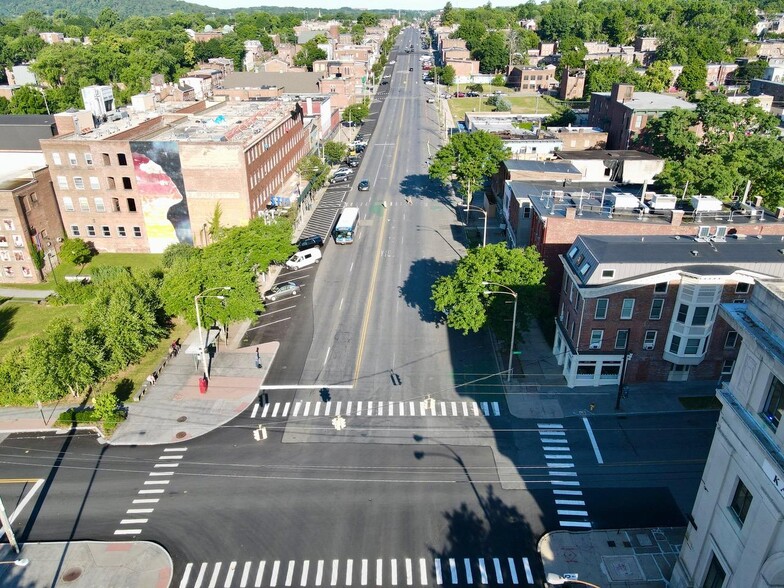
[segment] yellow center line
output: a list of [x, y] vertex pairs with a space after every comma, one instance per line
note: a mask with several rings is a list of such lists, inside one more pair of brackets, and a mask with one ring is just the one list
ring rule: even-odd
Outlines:
[[[363, 319], [362, 326], [355, 364], [355, 370], [353, 378], [353, 385], [357, 385], [361, 365], [373, 301], [377, 275], [380, 264], [381, 254], [386, 226], [387, 207], [383, 207], [380, 230], [371, 278], [368, 301]], [[407, 100], [402, 100], [402, 106], [395, 146], [391, 168], [394, 171], [400, 148], [400, 133], [402, 128], [402, 124], [405, 119], [404, 113], [407, 104]]]

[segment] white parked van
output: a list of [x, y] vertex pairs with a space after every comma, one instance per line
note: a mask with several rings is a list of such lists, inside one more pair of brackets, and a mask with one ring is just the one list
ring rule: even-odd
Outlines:
[[285, 264], [286, 268], [293, 270], [299, 269], [318, 263], [322, 256], [321, 251], [316, 247], [300, 251], [293, 254]]

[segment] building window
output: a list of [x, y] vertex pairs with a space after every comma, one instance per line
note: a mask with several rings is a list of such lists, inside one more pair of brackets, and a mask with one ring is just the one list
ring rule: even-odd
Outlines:
[[726, 573], [722, 567], [715, 554], [713, 554], [704, 580], [702, 584], [702, 588], [723, 588], [726, 577]]
[[79, 201], [80, 211], [85, 212], [89, 212], [89, 208], [88, 199], [85, 197], [81, 197], [77, 200]]
[[91, 237], [95, 237], [96, 235], [95, 227], [92, 225], [87, 225], [87, 235]]
[[591, 331], [590, 342], [590, 348], [600, 348], [602, 343], [604, 330], [600, 329], [596, 329]]
[[111, 165], [110, 156], [108, 153], [102, 153], [102, 155], [103, 165], [107, 166]]
[[688, 338], [686, 344], [684, 354], [689, 355], [695, 355], [699, 352], [700, 342], [701, 340], [697, 338]]
[[105, 212], [105, 206], [103, 198], [99, 197], [95, 197], [94, 200], [95, 208], [97, 212]]
[[73, 237], [79, 237], [80, 235], [80, 230], [78, 225], [71, 225], [71, 233]]
[[73, 177], [73, 181], [75, 189], [79, 190], [83, 190], [85, 186], [84, 183], [83, 178], [78, 176]]
[[724, 347], [728, 349], [735, 348], [739, 337], [738, 333], [732, 330], [728, 331], [725, 340]]
[[68, 153], [68, 157], [70, 165], [75, 167], [78, 163], [77, 157], [75, 153]]
[[662, 315], [664, 303], [664, 299], [654, 299], [652, 302], [651, 309], [649, 315], [649, 320], [659, 320]]
[[119, 237], [126, 237], [126, 231], [124, 226], [118, 226], [117, 229]]
[[38, 202], [38, 198], [36, 193], [34, 192], [30, 194], [30, 199], [33, 203], [37, 203]]
[[32, 278], [32, 273], [30, 269], [30, 268], [22, 266], [21, 270], [23, 277], [28, 278]]
[[605, 279], [609, 279], [614, 278], [615, 273], [615, 269], [604, 269], [606, 270], [602, 270], [601, 278]]
[[121, 166], [127, 166], [127, 159], [125, 154], [123, 153], [119, 153], [117, 154], [118, 160], [118, 164]]
[[676, 320], [677, 322], [685, 324], [687, 319], [688, 311], [688, 306], [684, 304], [680, 304], [678, 311]]
[[597, 299], [596, 303], [595, 314], [595, 319], [600, 320], [606, 319], [608, 310], [609, 299]]
[[577, 365], [576, 371], [576, 375], [577, 379], [593, 379], [595, 375], [596, 371], [596, 362], [582, 362]]
[[134, 225], [133, 230], [134, 237], [141, 237], [142, 235], [141, 231], [141, 227], [137, 226], [135, 226]]
[[580, 274], [584, 276], [590, 269], [590, 264], [588, 263], [584, 263], [580, 269], [580, 271], [579, 269]]
[[59, 166], [62, 164], [61, 158], [59, 153], [55, 152], [51, 153], [53, 164]]
[[569, 251], [567, 255], [570, 259], [574, 258], [578, 250], [579, 249], [575, 246], [573, 246]]
[[652, 350], [655, 346], [657, 338], [657, 330], [647, 330], [645, 333], [643, 348], [647, 350]]
[[130, 212], [137, 212], [137, 208], [136, 206], [135, 199], [133, 198], [127, 198], [126, 201], [129, 213]]
[[710, 308], [711, 307], [695, 307], [692, 318], [692, 326], [703, 326], [706, 324]]
[[627, 298], [623, 300], [620, 318], [623, 320], [628, 320], [632, 318], [635, 301], [635, 298]]
[[600, 379], [605, 380], [616, 380], [619, 378], [621, 365], [618, 363], [606, 363], [608, 362], [602, 364], [600, 375]]
[[681, 341], [681, 338], [678, 336], [672, 336], [671, 342], [670, 343], [669, 352], [675, 354], [679, 353], [679, 349]]
[[64, 210], [70, 212], [75, 211], [74, 206], [72, 198], [68, 197], [63, 197], [63, 202]]
[[730, 504], [730, 508], [736, 515], [742, 526], [745, 521], [753, 499], [752, 495], [742, 481], [738, 480], [733, 498]]
[[615, 345], [615, 349], [625, 349], [628, 344], [628, 339], [629, 331], [624, 329], [625, 330], [618, 330], [616, 336]]
[[93, 176], [89, 178], [91, 189], [95, 190], [99, 190], [100, 188], [100, 183], [98, 178]]
[[84, 153], [84, 159], [87, 166], [92, 166], [93, 164], [93, 159], [91, 153]]
[[107, 182], [109, 191], [110, 190], [115, 190], [116, 188], [116, 183], [114, 177], [107, 177]]
[[654, 292], [658, 294], [662, 294], [667, 292], [668, 288], [668, 282], [661, 282], [654, 285]]
[[776, 428], [781, 420], [782, 412], [784, 412], [784, 385], [774, 376], [770, 386], [766, 403], [762, 414], [771, 425]]
[[59, 188], [64, 189], [68, 189], [69, 187], [67, 179], [65, 176], [57, 176], [58, 186]]
[[735, 293], [738, 294], [745, 294], [749, 292], [750, 288], [750, 284], [748, 283], [738, 283], [736, 286]]
[[131, 190], [132, 186], [130, 177], [124, 177], [122, 178], [123, 188], [126, 190]]
[[109, 226], [103, 225], [101, 228], [103, 237], [111, 237], [111, 233], [110, 228]]
[[721, 375], [731, 376], [733, 372], [735, 363], [735, 359], [729, 359], [723, 361]]
[[120, 212], [119, 198], [113, 198], [111, 199], [112, 203], [112, 211], [115, 212]]

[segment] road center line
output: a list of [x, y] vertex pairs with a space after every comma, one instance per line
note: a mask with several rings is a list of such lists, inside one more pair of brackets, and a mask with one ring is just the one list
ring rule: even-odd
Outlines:
[[603, 465], [603, 460], [594, 435], [592, 429], [590, 425], [587, 417], [583, 417], [583, 421], [596, 457], [598, 463]]

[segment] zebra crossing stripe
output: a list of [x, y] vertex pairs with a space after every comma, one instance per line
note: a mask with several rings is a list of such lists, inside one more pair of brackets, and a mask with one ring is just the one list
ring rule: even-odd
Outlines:
[[339, 560], [333, 560], [332, 566], [331, 581], [330, 585], [332, 586], [336, 586], [337, 585], [338, 575], [338, 570]]
[[492, 404], [493, 412], [494, 416], [500, 416], [500, 407], [498, 402], [492, 402]]
[[383, 559], [376, 559], [376, 586], [382, 586], [383, 573], [382, 575], [383, 569]]
[[279, 404], [277, 403], [275, 403], [271, 416], [274, 418], [277, 417], [278, 410], [279, 408]]
[[331, 402], [332, 401], [327, 401], [326, 405], [325, 406], [325, 410], [324, 415], [327, 416], [330, 414]]
[[246, 588], [249, 576], [252, 563], [251, 561], [246, 561], [244, 565], [242, 574], [240, 582], [240, 588]]
[[464, 401], [462, 403], [463, 412], [464, 416], [468, 416], [469, 415], [468, 410], [468, 403]]
[[321, 404], [319, 403], [315, 403], [314, 412], [314, 416], [318, 416], [320, 411]]
[[390, 562], [391, 566], [391, 584], [395, 586], [396, 586], [398, 582], [397, 577], [397, 560], [392, 558]]
[[410, 586], [413, 584], [413, 577], [412, 560], [409, 558], [405, 558], [406, 578], [406, 584]]
[[517, 585], [518, 583], [518, 578], [515, 564], [513, 558], [509, 557], [508, 559], [508, 563], [510, 570], [511, 577], [513, 584]]
[[301, 576], [300, 585], [302, 586], [306, 586], [307, 584], [307, 580], [310, 562], [309, 560], [305, 560], [303, 563], [303, 567]]
[[363, 586], [367, 585], [367, 574], [368, 570], [367, 568], [368, 560], [363, 558], [361, 561], [360, 584]]
[[352, 405], [352, 401], [348, 401], [346, 405], [345, 415], [350, 415], [351, 413]]
[[554, 423], [540, 423], [536, 425], [540, 429], [563, 429], [563, 425], [562, 424]]
[[217, 584], [218, 575], [222, 566], [222, 562], [216, 562], [213, 572], [208, 585], [208, 588], [215, 588]]
[[291, 586], [293, 576], [295, 560], [289, 560], [289, 562], [286, 574], [285, 581], [285, 586]]
[[208, 563], [204, 562], [201, 566], [194, 585], [194, 588], [200, 588], [202, 584], [204, 577], [206, 573]]
[[452, 416], [457, 416], [457, 403], [455, 402], [451, 402]]
[[479, 416], [479, 407], [477, 403], [476, 402], [472, 402], [472, 405], [474, 416]]
[[470, 560], [469, 558], [464, 558], [464, 563], [466, 575], [466, 577], [468, 584], [473, 584], [473, 578], [471, 565]]
[[450, 573], [452, 582], [452, 584], [456, 584], [458, 580], [457, 577], [457, 570], [456, 563], [454, 558], [449, 558]]
[[532, 571], [527, 557], [522, 559], [524, 565], [524, 569], [526, 574], [526, 579], [530, 585], [534, 583]]
[[341, 414], [340, 413], [340, 411], [342, 402], [341, 401], [337, 401], [335, 407], [335, 415]]
[[[412, 400], [409, 404], [410, 408], [410, 412], [413, 416], [414, 415], [416, 414], [415, 409], [415, 404]], [[402, 415], [402, 410], [401, 413]]]
[[565, 527], [591, 528], [591, 522], [571, 521], [559, 521], [560, 526]]
[[421, 584], [426, 586], [428, 577], [427, 570], [427, 563], [425, 558], [419, 558], [420, 568], [420, 574]]
[[257, 573], [255, 580], [254, 587], [256, 588], [260, 588], [262, 581], [266, 563], [266, 561], [261, 561]]
[[488, 584], [488, 578], [484, 558], [479, 558], [478, 562], [479, 566], [480, 576], [482, 584]]
[[189, 562], [186, 566], [184, 571], [183, 576], [179, 585], [180, 588], [186, 588], [187, 586], [191, 571], [193, 567], [193, 563]]
[[489, 416], [490, 412], [489, 414], [488, 403], [486, 402], [481, 402], [480, 405], [484, 416]]
[[292, 416], [294, 417], [298, 416], [299, 411], [301, 407], [302, 402], [300, 401], [299, 401], [295, 403], [293, 412]]
[[[311, 402], [307, 402], [304, 409], [303, 416], [309, 416], [310, 406]], [[318, 405], [318, 403], [316, 403], [316, 408]]]
[[283, 410], [281, 414], [282, 417], [287, 417], [291, 406], [291, 402], [286, 402], [283, 407]]
[[224, 585], [224, 588], [230, 588], [232, 582], [236, 567], [237, 562], [235, 561], [230, 562], [226, 578]]
[[347, 560], [346, 569], [346, 579], [345, 584], [349, 587], [352, 583], [352, 578], [353, 562], [352, 558]]
[[434, 567], [436, 579], [436, 583], [439, 585], [443, 584], [442, 572], [440, 559], [434, 559]]
[[264, 418], [266, 417], [270, 407], [270, 404], [268, 403], [266, 404], [265, 404], [262, 410], [261, 417]]
[[273, 563], [270, 580], [270, 586], [277, 586], [277, 581], [280, 565], [280, 561], [276, 559]]
[[260, 404], [258, 401], [257, 403], [255, 403], [251, 414], [251, 418], [255, 418], [259, 408]]
[[323, 575], [324, 562], [323, 560], [319, 560], [317, 564], [317, 568], [315, 582], [316, 586], [321, 586]]

